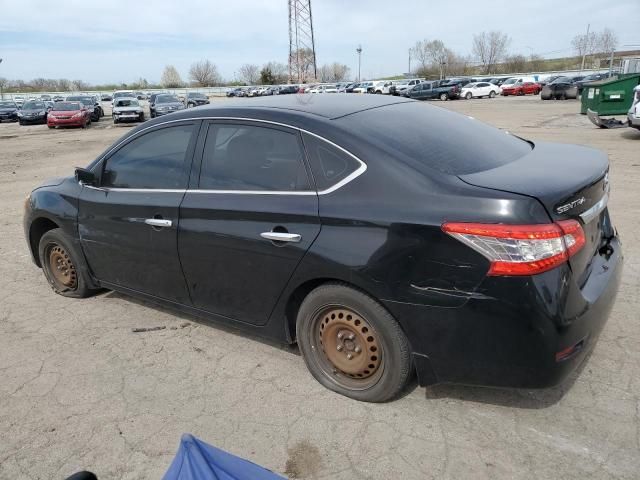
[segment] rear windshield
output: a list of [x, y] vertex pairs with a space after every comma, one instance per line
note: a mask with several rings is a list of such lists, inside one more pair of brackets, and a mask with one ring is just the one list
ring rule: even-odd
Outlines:
[[532, 146], [527, 142], [472, 118], [455, 113], [442, 108], [411, 101], [363, 111], [342, 118], [336, 121], [356, 131], [372, 144], [405, 162], [418, 168], [427, 167], [447, 174], [462, 175], [488, 170], [510, 163], [531, 152]]

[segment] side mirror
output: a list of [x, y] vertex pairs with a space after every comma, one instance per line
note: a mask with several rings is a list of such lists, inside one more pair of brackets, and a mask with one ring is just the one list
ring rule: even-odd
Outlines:
[[75, 177], [78, 182], [82, 184], [90, 185], [94, 186], [97, 181], [95, 174], [89, 170], [82, 168], [75, 168]]

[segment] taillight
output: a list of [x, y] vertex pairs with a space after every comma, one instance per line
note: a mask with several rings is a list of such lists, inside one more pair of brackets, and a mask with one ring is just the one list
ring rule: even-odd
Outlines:
[[583, 229], [576, 220], [565, 220], [547, 224], [521, 225], [466, 223], [446, 223], [441, 226], [443, 231], [474, 249], [490, 260], [491, 264], [488, 275], [494, 276], [517, 275], [533, 275], [547, 271], [564, 263], [585, 245], [585, 237]]

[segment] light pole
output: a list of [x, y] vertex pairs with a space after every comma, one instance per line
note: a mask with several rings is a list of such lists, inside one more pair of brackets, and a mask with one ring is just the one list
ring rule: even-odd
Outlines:
[[[0, 83], [0, 99], [3, 99], [3, 87]], [[4, 58], [0, 58], [0, 64], [2, 63], [3, 59]]]
[[411, 74], [411, 60], [412, 48], [409, 48], [408, 53], [408, 73]]
[[356, 50], [356, 51], [358, 54], [358, 82], [360, 82], [361, 75], [361, 58], [362, 48], [360, 44]]

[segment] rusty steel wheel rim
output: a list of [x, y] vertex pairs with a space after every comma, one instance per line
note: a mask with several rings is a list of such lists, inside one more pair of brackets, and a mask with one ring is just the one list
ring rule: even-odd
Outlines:
[[50, 271], [57, 286], [63, 289], [67, 289], [72, 290], [77, 288], [77, 274], [71, 258], [66, 250], [59, 245], [55, 244], [49, 248], [48, 255]]
[[311, 330], [313, 350], [324, 374], [335, 382], [344, 387], [356, 390], [366, 389], [376, 384], [382, 374], [384, 363], [383, 349], [381, 339], [373, 327], [363, 316], [352, 310], [343, 306], [330, 306], [316, 313]]

